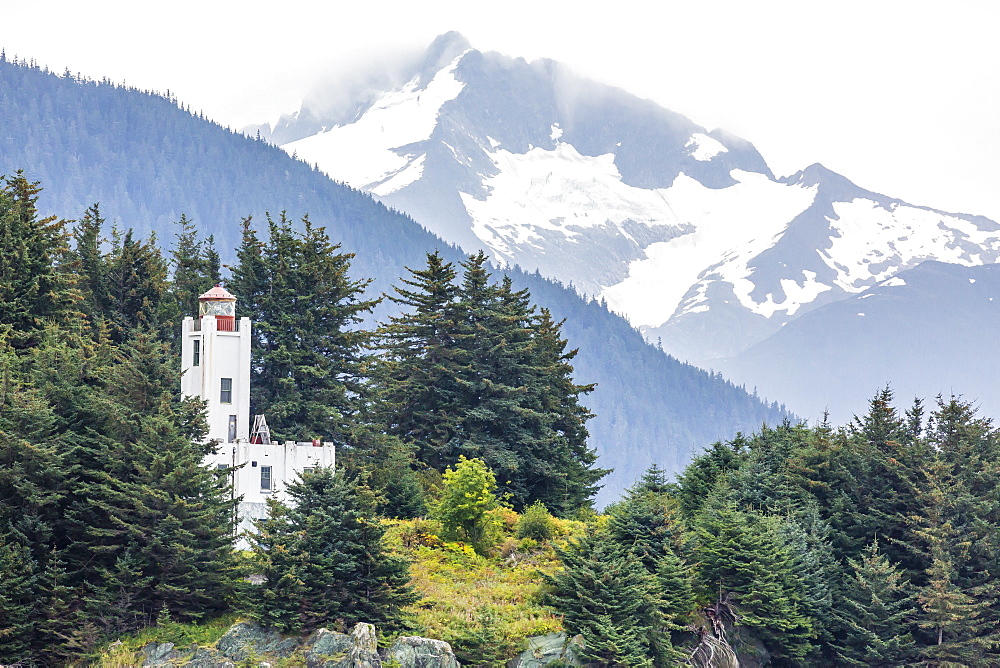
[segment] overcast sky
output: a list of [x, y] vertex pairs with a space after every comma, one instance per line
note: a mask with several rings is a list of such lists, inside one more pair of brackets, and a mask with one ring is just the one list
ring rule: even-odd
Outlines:
[[2, 0], [0, 4], [0, 44], [6, 51], [50, 67], [174, 93], [184, 102], [232, 128], [276, 119], [280, 113], [295, 110], [310, 89], [331, 76], [389, 54], [424, 48], [437, 34], [457, 29], [477, 48], [528, 58], [548, 57], [569, 64], [580, 73], [652, 99], [710, 128], [723, 127], [753, 142], [779, 176], [818, 161], [865, 187], [918, 204], [1000, 218], [1000, 3], [995, 0], [905, 1], [856, 0], [771, 2], [692, 0], [686, 2], [617, 0], [596, 3], [511, 0], [489, 4], [472, 0], [279, 2], [179, 0], [169, 2]]

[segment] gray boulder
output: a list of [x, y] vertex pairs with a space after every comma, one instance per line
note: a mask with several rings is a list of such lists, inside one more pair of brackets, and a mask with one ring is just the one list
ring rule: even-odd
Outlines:
[[351, 652], [352, 668], [381, 668], [382, 664], [381, 659], [377, 651], [377, 638], [374, 625], [366, 623], [357, 623], [350, 633], [354, 646]]
[[236, 661], [259, 658], [265, 655], [270, 655], [280, 658], [287, 658], [298, 649], [301, 641], [296, 638], [283, 638], [278, 632], [271, 629], [267, 629], [253, 622], [241, 622], [230, 628], [216, 644], [217, 649], [227, 657]]
[[[171, 643], [149, 643], [142, 650], [142, 666], [161, 668], [235, 668], [237, 664], [266, 667], [290, 658], [298, 665], [304, 665], [308, 668], [383, 668], [383, 659], [378, 652], [376, 628], [370, 624], [358, 622], [348, 634], [332, 632], [327, 629], [319, 629], [306, 638], [284, 637], [276, 631], [251, 622], [241, 622], [234, 625], [211, 647], [192, 646], [186, 649], [178, 649]], [[407, 637], [398, 639], [385, 653], [385, 659], [403, 668], [460, 668], [449, 643], [417, 637]]]
[[578, 649], [583, 646], [583, 640], [580, 635], [568, 640], [565, 633], [552, 633], [541, 636], [532, 637], [527, 640], [528, 648], [518, 656], [508, 662], [508, 668], [540, 668], [556, 661], [560, 661], [561, 665], [584, 666], [578, 655]]
[[403, 668], [459, 668], [460, 666], [449, 644], [443, 641], [411, 636], [398, 638], [386, 652], [386, 659], [397, 663]]
[[321, 627], [306, 640], [304, 647], [304, 655], [306, 660], [307, 668], [350, 668], [352, 661], [350, 654], [354, 647], [354, 643], [351, 637], [345, 634], [333, 632]]
[[187, 668], [235, 668], [236, 664], [220, 653], [217, 649], [202, 647], [194, 645], [185, 650], [175, 648], [173, 643], [167, 642], [163, 643], [150, 643], [142, 649], [142, 667], [171, 668], [183, 666]]

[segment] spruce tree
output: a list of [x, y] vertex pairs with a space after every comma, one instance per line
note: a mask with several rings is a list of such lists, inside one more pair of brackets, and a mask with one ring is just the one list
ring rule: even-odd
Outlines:
[[175, 310], [165, 311], [167, 295], [167, 264], [153, 237], [145, 241], [136, 239], [132, 229], [127, 229], [123, 235], [115, 234], [108, 260], [108, 309], [107, 316], [113, 341], [119, 345], [128, 341], [140, 327], [149, 329], [166, 338], [176, 330]]
[[698, 541], [699, 579], [707, 596], [724, 601], [733, 600], [740, 625], [758, 629], [771, 655], [786, 660], [802, 660], [814, 649], [808, 639], [814, 635], [813, 621], [804, 610], [804, 587], [791, 554], [778, 533], [780, 520], [753, 512], [743, 512], [728, 504], [718, 503], [715, 507], [705, 510], [697, 525]]
[[597, 456], [586, 446], [586, 422], [592, 415], [579, 404], [579, 397], [593, 388], [574, 384], [571, 377], [574, 352], [564, 353], [566, 342], [559, 337], [559, 327], [548, 314], [538, 315], [527, 290], [516, 290], [507, 276], [497, 285], [491, 283], [485, 256], [481, 252], [466, 260], [458, 298], [459, 317], [457, 343], [462, 352], [461, 399], [465, 414], [456, 444], [469, 456], [480, 457], [496, 472], [501, 488], [508, 494], [515, 509], [521, 509], [539, 500], [560, 516], [587, 505], [605, 471], [593, 468]]
[[3, 584], [0, 588], [0, 660], [4, 665], [30, 662], [39, 590], [37, 568], [31, 559], [30, 552], [23, 546], [15, 542], [8, 542], [7, 537], [0, 534], [0, 580]]
[[426, 269], [408, 269], [410, 277], [401, 279], [402, 286], [396, 286], [390, 299], [406, 310], [378, 329], [378, 342], [384, 353], [376, 367], [378, 419], [387, 432], [398, 437], [413, 449], [417, 460], [439, 471], [457, 460], [456, 437], [463, 413], [459, 384], [464, 362], [456, 343], [457, 321], [455, 269], [436, 252], [427, 255]]
[[79, 277], [78, 285], [82, 298], [80, 307], [90, 323], [96, 326], [104, 320], [110, 307], [109, 278], [110, 267], [102, 250], [104, 221], [99, 205], [95, 203], [86, 210], [83, 216], [76, 224], [73, 231], [74, 246], [71, 256]]
[[465, 261], [460, 283], [455, 269], [437, 254], [428, 255], [426, 269], [412, 270], [392, 299], [409, 310], [379, 329], [383, 357], [377, 365], [376, 376], [381, 419], [387, 431], [414, 449], [417, 461], [440, 471], [463, 455], [484, 460], [497, 476], [498, 484], [517, 510], [539, 501], [561, 516], [588, 505], [606, 471], [594, 468], [596, 454], [587, 447], [586, 421], [593, 415], [578, 400], [593, 387], [575, 384], [571, 362], [577, 351], [566, 351], [566, 343], [548, 311], [537, 312], [526, 290], [515, 290], [508, 277], [494, 285], [482, 252]]
[[625, 667], [671, 665], [677, 660], [667, 634], [668, 623], [663, 614], [661, 601], [658, 594], [659, 582], [643, 566], [636, 555], [601, 533], [593, 533], [562, 549], [556, 548], [564, 569], [544, 578], [551, 585], [545, 601], [561, 615], [568, 636], [582, 635], [586, 646], [580, 651], [581, 659], [602, 666]]
[[[176, 224], [177, 229], [173, 246], [170, 253], [170, 263], [172, 278], [170, 286], [173, 302], [169, 311], [174, 314], [171, 320], [176, 323], [181, 318], [187, 316], [197, 317], [199, 310], [199, 296], [221, 281], [219, 257], [212, 246], [212, 237], [204, 241], [200, 239], [196, 225], [182, 214]], [[175, 334], [171, 339], [178, 339]]]
[[678, 548], [683, 540], [677, 500], [665, 491], [667, 486], [665, 472], [654, 464], [645, 472], [640, 481], [626, 491], [625, 499], [606, 509], [609, 534], [619, 543], [627, 546], [639, 557], [650, 572], [655, 572], [661, 559]]
[[373, 623], [386, 633], [404, 628], [407, 624], [403, 608], [417, 599], [409, 585], [408, 566], [404, 561], [387, 553], [382, 544], [384, 529], [378, 521], [371, 519], [372, 500], [368, 491], [342, 472], [320, 468], [287, 486], [288, 504], [268, 498], [269, 518], [255, 522], [258, 532], [251, 536], [253, 571], [264, 576], [265, 583], [247, 589], [245, 605], [252, 617], [263, 624], [287, 631], [308, 631], [324, 625], [338, 623], [349, 626], [361, 621]]
[[248, 219], [244, 224], [244, 235], [229, 288], [254, 319], [251, 381], [255, 390], [251, 399], [253, 413], [266, 414], [277, 439], [299, 440], [326, 439], [342, 446], [355, 443], [362, 400], [367, 332], [357, 327], [378, 301], [362, 298], [369, 281], [351, 279], [348, 274], [353, 255], [340, 252], [340, 246], [331, 242], [325, 230], [303, 218], [301, 232], [294, 229], [291, 221], [282, 214], [278, 219], [268, 218], [268, 241], [260, 242]]
[[[109, 412], [119, 418], [107, 425], [115, 440], [112, 473], [107, 509], [112, 525], [100, 535], [111, 539], [136, 560], [133, 571], [141, 574], [124, 593], [134, 602], [140, 617], [150, 619], [165, 608], [174, 619], [191, 620], [225, 608], [231, 587], [233, 562], [232, 545], [234, 507], [227, 480], [202, 464], [213, 445], [204, 443], [205, 430], [203, 401], [178, 396], [179, 375], [173, 355], [165, 344], [154, 339], [149, 333], [140, 332], [120, 354], [119, 360], [109, 371], [107, 395], [110, 401]], [[112, 580], [120, 562], [104, 573]], [[117, 599], [111, 598], [117, 609], [129, 609]]]
[[65, 222], [54, 217], [40, 217], [36, 204], [41, 188], [18, 172], [14, 177], [0, 177], [0, 337], [8, 338], [16, 348], [22, 349], [36, 345], [38, 332], [52, 322], [64, 323], [79, 297], [75, 289], [75, 276], [69, 263]]
[[842, 596], [838, 596], [836, 616], [839, 628], [838, 638], [834, 643], [839, 659], [848, 665], [901, 665], [911, 658], [914, 644], [910, 630], [914, 607], [913, 590], [901, 569], [892, 563], [879, 549], [876, 539], [863, 552], [859, 560], [848, 560], [849, 568]]

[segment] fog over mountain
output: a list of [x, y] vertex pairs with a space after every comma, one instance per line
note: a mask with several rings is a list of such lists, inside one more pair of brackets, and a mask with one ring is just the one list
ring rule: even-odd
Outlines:
[[996, 262], [1000, 253], [1000, 225], [984, 217], [938, 210], [869, 191], [816, 163], [788, 177], [776, 177], [751, 142], [719, 130], [704, 129], [681, 115], [607, 85], [583, 79], [550, 59], [530, 62], [475, 50], [460, 34], [440, 35], [422, 58], [389, 74], [372, 75], [353, 88], [319, 93], [275, 127], [260, 126], [263, 136], [338, 179], [368, 192], [387, 205], [406, 212], [430, 230], [468, 250], [486, 248], [498, 262], [535, 270], [571, 285], [581, 294], [602, 300], [670, 353], [704, 367], [747, 350], [812, 310], [858, 294], [928, 259], [971, 266]]

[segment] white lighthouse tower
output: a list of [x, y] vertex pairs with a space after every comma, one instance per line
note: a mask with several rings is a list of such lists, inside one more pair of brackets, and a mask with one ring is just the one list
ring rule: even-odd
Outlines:
[[[307, 442], [287, 441], [283, 443], [272, 441], [263, 416], [258, 416], [252, 434], [250, 424], [251, 321], [246, 316], [236, 320], [236, 297], [219, 285], [199, 296], [199, 318], [185, 317], [182, 326], [182, 395], [202, 398], [207, 402], [208, 440], [217, 444], [214, 452], [206, 456], [204, 465], [231, 472], [234, 497], [240, 499], [238, 532], [252, 531], [251, 519], [267, 517], [266, 498], [273, 495], [287, 502], [284, 491], [288, 482], [319, 467], [334, 467], [336, 450], [332, 443], [315, 440]], [[241, 549], [248, 546], [242, 538], [237, 544]]]
[[208, 438], [223, 443], [234, 443], [240, 440], [249, 440], [250, 416], [250, 384], [251, 324], [249, 318], [244, 317], [237, 321], [235, 317], [236, 298], [220, 285], [199, 296], [199, 318], [185, 317], [182, 328], [182, 391], [183, 395], [200, 397], [207, 402]]

